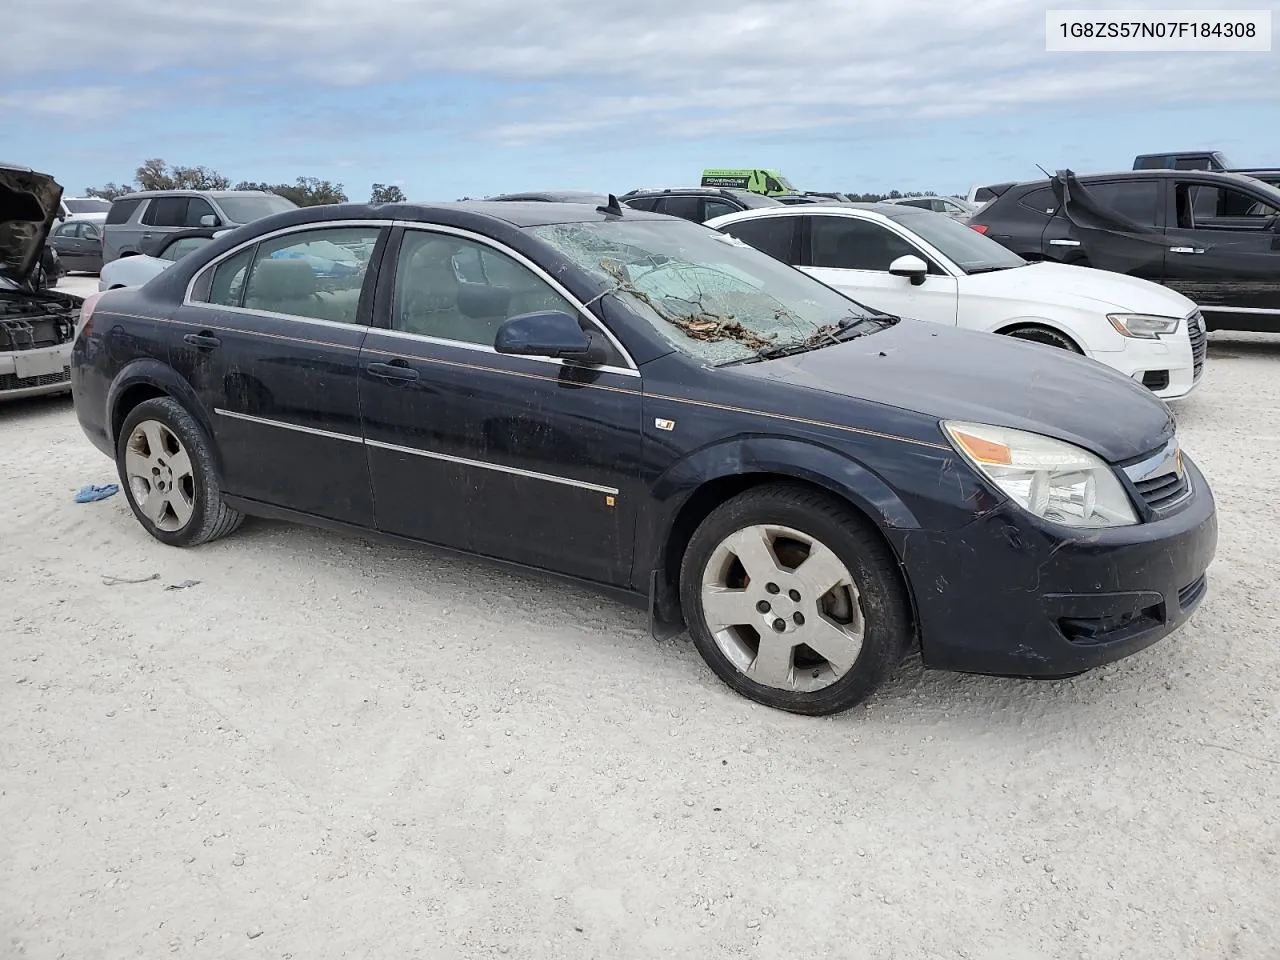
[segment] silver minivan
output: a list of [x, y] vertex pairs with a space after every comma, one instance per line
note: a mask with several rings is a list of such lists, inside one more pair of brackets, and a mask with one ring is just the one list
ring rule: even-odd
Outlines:
[[254, 191], [161, 190], [131, 193], [113, 200], [104, 224], [102, 259], [103, 265], [124, 256], [151, 253], [166, 234], [196, 227], [233, 227], [297, 207], [292, 201], [273, 193]]

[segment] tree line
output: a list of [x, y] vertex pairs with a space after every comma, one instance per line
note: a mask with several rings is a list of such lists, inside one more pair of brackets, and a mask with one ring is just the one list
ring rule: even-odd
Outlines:
[[[198, 190], [257, 190], [271, 192], [286, 198], [300, 207], [347, 202], [349, 198], [342, 183], [335, 183], [313, 177], [298, 177], [294, 183], [269, 184], [265, 182], [241, 181], [232, 185], [231, 179], [205, 166], [169, 166], [162, 158], [147, 159], [137, 168], [132, 182], [125, 184], [109, 182], [99, 187], [86, 188], [86, 195], [111, 200], [125, 194], [141, 190], [193, 189]], [[903, 192], [892, 190], [887, 193], [845, 193], [853, 201], [870, 202], [916, 196], [934, 196], [933, 191], [917, 191]], [[371, 192], [369, 203], [405, 202], [407, 198], [399, 186], [374, 183]]]
[[[239, 181], [233, 185], [230, 178], [205, 166], [169, 166], [163, 159], [153, 158], [145, 161], [136, 169], [132, 182], [121, 184], [109, 182], [99, 187], [86, 187], [85, 195], [111, 200], [122, 195], [138, 191], [185, 189], [200, 190], [257, 190], [271, 192], [288, 199], [300, 207], [347, 202], [349, 198], [343, 184], [312, 177], [298, 177], [294, 183], [271, 184], [259, 181]], [[399, 186], [374, 183], [369, 203], [404, 202], [407, 198]]]

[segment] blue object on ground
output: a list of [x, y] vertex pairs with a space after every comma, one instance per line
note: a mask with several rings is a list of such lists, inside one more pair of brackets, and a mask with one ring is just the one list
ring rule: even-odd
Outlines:
[[86, 503], [103, 500], [117, 493], [119, 489], [118, 484], [92, 485], [83, 486], [74, 498], [77, 503]]

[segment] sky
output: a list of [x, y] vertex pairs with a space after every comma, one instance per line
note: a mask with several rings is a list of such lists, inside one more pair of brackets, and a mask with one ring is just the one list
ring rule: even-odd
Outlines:
[[[806, 0], [802, 3], [771, 0], [547, 0], [534, 4], [504, 0], [306, 0], [215, 0], [200, 4], [157, 0], [6, 0], [5, 56], [0, 61], [0, 159], [52, 173], [71, 197], [106, 181], [127, 182], [145, 158], [212, 167], [234, 180], [281, 182], [307, 175], [342, 183], [352, 200], [367, 199], [371, 182], [400, 184], [411, 200], [439, 200], [531, 189], [624, 190], [696, 184], [704, 166], [780, 169], [799, 189], [963, 193], [973, 184], [1040, 177], [1036, 165], [1090, 172], [1129, 168], [1136, 153], [1214, 147], [1237, 165], [1280, 166], [1280, 43], [1269, 53], [1047, 53], [1045, 10], [1106, 5], [1026, 0]], [[1125, 9], [1271, 8], [1267, 5], [1128, 1]]]

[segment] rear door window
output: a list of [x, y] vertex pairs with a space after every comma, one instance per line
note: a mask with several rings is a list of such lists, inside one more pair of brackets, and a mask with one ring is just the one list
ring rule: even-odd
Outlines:
[[168, 227], [182, 227], [187, 226], [187, 214], [189, 198], [182, 196], [180, 197], [162, 197], [154, 198], [143, 217], [143, 223], [151, 226]]
[[794, 259], [793, 253], [796, 225], [800, 218], [791, 216], [774, 216], [743, 220], [727, 224], [721, 228], [722, 232], [735, 237], [763, 252], [785, 263], [792, 263]]
[[696, 222], [700, 222], [701, 207], [700, 198], [695, 196], [680, 196], [666, 196], [660, 199], [656, 211], [667, 215], [680, 217]]
[[1100, 204], [1141, 225], [1159, 226], [1159, 180], [1148, 180], [1126, 179], [1122, 180], [1084, 183], [1085, 188]]
[[658, 198], [650, 197], [640, 197], [634, 199], [625, 201], [624, 205], [628, 206], [634, 209], [649, 212], [654, 210]]
[[887, 272], [892, 262], [902, 256], [913, 255], [929, 262], [922, 252], [897, 234], [880, 224], [851, 217], [829, 216], [814, 216], [810, 218], [810, 251], [809, 262], [803, 265], [812, 267]]

